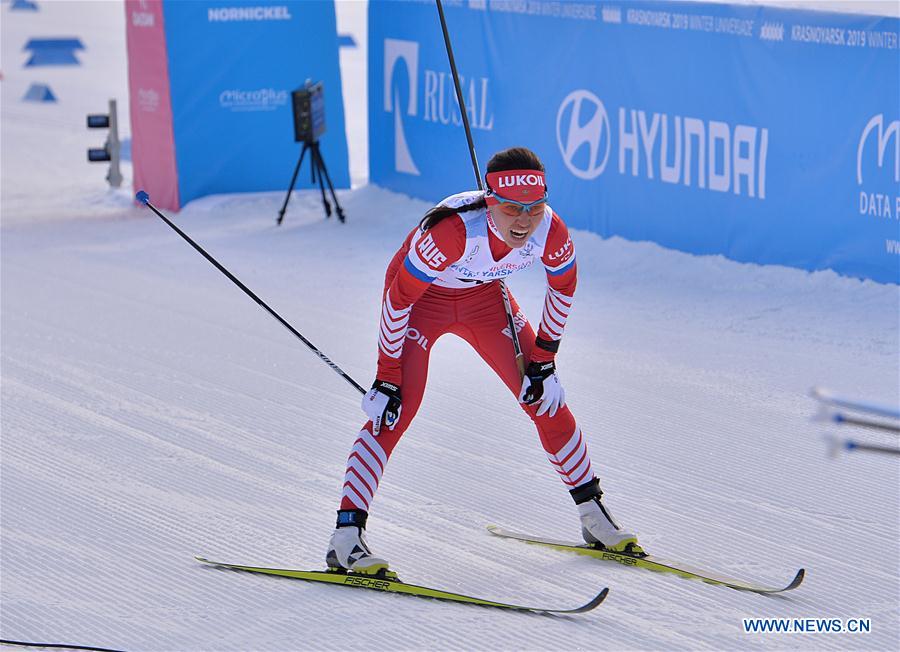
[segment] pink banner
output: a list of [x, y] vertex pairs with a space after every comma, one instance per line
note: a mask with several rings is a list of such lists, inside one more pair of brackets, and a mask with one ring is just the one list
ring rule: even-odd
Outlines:
[[158, 207], [176, 211], [180, 208], [175, 154], [167, 52], [162, 2], [158, 0], [125, 0], [127, 38], [134, 189], [148, 192], [152, 202]]

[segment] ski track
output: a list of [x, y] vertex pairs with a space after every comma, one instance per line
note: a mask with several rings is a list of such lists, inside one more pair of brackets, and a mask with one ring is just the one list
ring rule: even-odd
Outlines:
[[[810, 572], [804, 585], [789, 596], [766, 598], [497, 539], [482, 528], [490, 522], [577, 541], [575, 512], [542, 453], [533, 429], [507, 392], [463, 342], [448, 336], [434, 345], [430, 385], [418, 418], [387, 468], [371, 522], [370, 539], [410, 581], [517, 603], [571, 607], [610, 585], [608, 602], [587, 616], [562, 618], [508, 613], [254, 576], [199, 566], [191, 555], [279, 566], [321, 568], [347, 453], [359, 427], [358, 395], [179, 241], [156, 237], [157, 224], [132, 218], [105, 223], [17, 226], [3, 231], [3, 637], [78, 641], [133, 650], [198, 649], [426, 649], [556, 649], [564, 639], [574, 649], [592, 649], [598, 640], [616, 649], [751, 649], [784, 645], [812, 649], [847, 649], [848, 636], [748, 636], [739, 631], [742, 617], [870, 617], [881, 629], [851, 642], [854, 649], [884, 649], [896, 635], [896, 565], [860, 563], [840, 545], [848, 530], [863, 528], [869, 546], [896, 554], [896, 529], [884, 527], [898, 506], [868, 501], [869, 493], [896, 479], [896, 470], [880, 457], [826, 458], [812, 422], [805, 367], [789, 373], [737, 353], [749, 338], [770, 350], [791, 345], [766, 324], [767, 334], [730, 332], [717, 342], [726, 356], [741, 358], [742, 369], [691, 364], [690, 352], [674, 355], [637, 323], [632, 336], [601, 341], [576, 318], [562, 358], [569, 402], [584, 429], [614, 512], [635, 526], [653, 552], [749, 579], [780, 585], [802, 564]], [[193, 234], [240, 267], [239, 277], [281, 309], [360, 381], [376, 347], [373, 326], [383, 260], [356, 276], [367, 291], [336, 288], [337, 296], [356, 297], [355, 310], [336, 313], [316, 288], [298, 304], [293, 285], [333, 250], [339, 227], [331, 223], [301, 224], [280, 239], [312, 240], [319, 252], [291, 271], [292, 246], [264, 247], [239, 254], [248, 232], [198, 211], [188, 216]], [[882, 352], [861, 345], [846, 353], [834, 348], [835, 376], [867, 356], [869, 370], [891, 367]], [[371, 623], [413, 621], [418, 626], [349, 630], [335, 626], [353, 614]], [[540, 291], [520, 282], [512, 288], [529, 315], [539, 309]], [[343, 197], [349, 208], [390, 194], [365, 188]], [[595, 316], [590, 286], [578, 294], [586, 321]], [[619, 314], [641, 310], [639, 300], [618, 294]], [[608, 254], [629, 244], [605, 242]], [[657, 353], [638, 347], [645, 336]], [[779, 454], [759, 455], [765, 445]]]
[[[369, 542], [410, 582], [523, 605], [577, 607], [608, 585], [610, 597], [591, 614], [563, 617], [507, 612], [247, 574], [200, 565], [192, 556], [279, 567], [322, 568], [349, 450], [362, 424], [359, 395], [147, 210], [133, 205], [131, 189], [103, 190], [101, 168], [72, 163], [98, 135], [83, 128], [83, 114], [103, 110], [106, 97], [119, 97], [120, 116], [128, 115], [121, 3], [42, 2], [40, 13], [3, 11], [3, 142], [0, 463], [0, 634], [3, 638], [60, 642], [151, 652], [174, 650], [617, 650], [900, 650], [900, 472], [894, 459], [859, 453], [829, 459], [807, 390], [815, 384], [882, 403], [897, 403], [900, 295], [896, 286], [701, 257], [575, 230], [580, 284], [558, 361], [562, 380], [612, 510], [654, 554], [761, 583], [783, 585], [801, 565], [808, 573], [802, 587], [783, 596], [758, 596], [501, 539], [484, 530], [489, 522], [548, 537], [579, 540], [577, 513], [540, 446], [537, 434], [508, 391], [466, 344], [452, 335], [433, 343], [429, 385], [419, 414], [386, 469], [370, 519]], [[339, 193], [348, 223], [325, 219], [317, 192], [294, 192], [283, 226], [274, 226], [283, 192], [205, 197], [173, 216], [184, 230], [364, 387], [373, 379], [384, 268], [401, 240], [430, 205], [368, 185]], [[41, 76], [63, 100], [56, 106], [17, 103], [32, 79], [20, 71], [24, 39], [53, 32], [78, 34], [88, 46], [79, 69], [42, 69]], [[873, 619], [871, 635], [742, 634], [745, 617]], [[345, 91], [351, 145], [365, 134], [364, 75], [360, 53], [344, 49]], [[509, 281], [511, 290], [534, 324], [543, 308], [544, 272], [535, 268]], [[364, 4], [345, 3], [337, 11], [361, 46], [365, 44]], [[365, 182], [365, 147], [353, 148], [350, 167], [354, 185]], [[859, 437], [890, 444], [897, 439], [876, 433]]]

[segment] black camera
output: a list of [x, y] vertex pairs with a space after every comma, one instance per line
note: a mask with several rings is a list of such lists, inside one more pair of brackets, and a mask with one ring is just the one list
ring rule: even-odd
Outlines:
[[308, 81], [304, 86], [291, 92], [293, 112], [295, 141], [310, 143], [317, 141], [324, 133], [326, 128], [325, 117], [324, 84], [320, 82], [312, 83]]

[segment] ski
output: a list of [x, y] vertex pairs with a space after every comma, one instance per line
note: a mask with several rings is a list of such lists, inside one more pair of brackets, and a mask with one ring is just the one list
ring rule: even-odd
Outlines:
[[859, 412], [891, 419], [900, 419], [900, 409], [868, 402], [853, 400], [838, 396], [823, 388], [816, 387], [811, 390], [811, 396], [825, 406], [841, 408], [855, 412]]
[[790, 583], [781, 588], [774, 588], [730, 578], [717, 573], [691, 567], [674, 561], [662, 559], [654, 556], [639, 556], [613, 552], [592, 547], [587, 544], [578, 544], [531, 536], [508, 530], [495, 525], [490, 525], [486, 527], [493, 535], [560, 550], [568, 551], [608, 561], [616, 562], [626, 566], [631, 566], [659, 572], [674, 574], [684, 578], [700, 580], [710, 584], [725, 586], [737, 590], [766, 594], [777, 594], [797, 588], [804, 579], [805, 569], [800, 569]]
[[585, 613], [593, 609], [603, 602], [610, 589], [605, 588], [586, 604], [572, 609], [557, 609], [518, 605], [469, 596], [449, 591], [411, 584], [402, 581], [394, 575], [370, 575], [348, 572], [301, 570], [260, 567], [214, 561], [196, 555], [197, 561], [214, 566], [229, 569], [289, 578], [407, 595], [508, 610], [560, 615]]

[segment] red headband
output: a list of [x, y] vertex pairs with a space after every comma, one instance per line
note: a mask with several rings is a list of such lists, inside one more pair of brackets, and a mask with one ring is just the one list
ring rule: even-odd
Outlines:
[[546, 194], [545, 176], [543, 172], [538, 170], [509, 170], [488, 173], [486, 177], [489, 188], [496, 195], [504, 198], [526, 203], [540, 199]]

